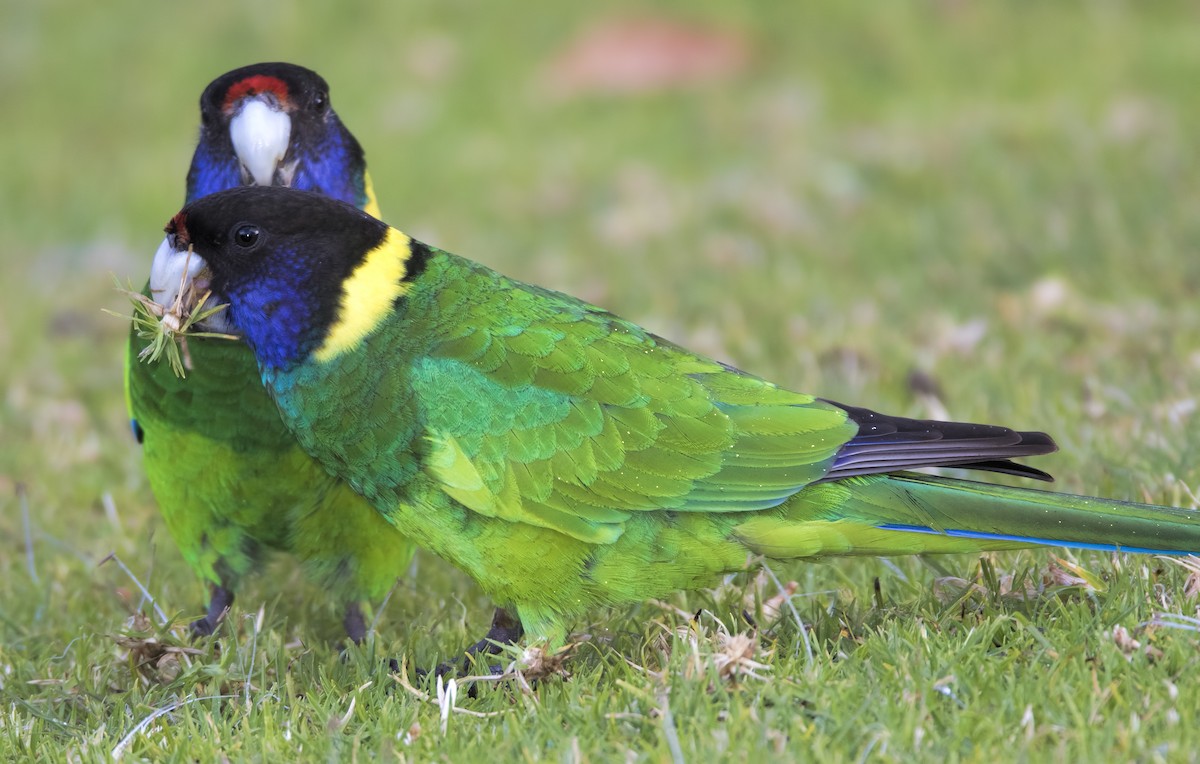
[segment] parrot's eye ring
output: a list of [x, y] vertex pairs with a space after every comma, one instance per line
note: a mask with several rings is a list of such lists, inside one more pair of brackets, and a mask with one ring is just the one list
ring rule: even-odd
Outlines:
[[261, 232], [258, 226], [251, 224], [243, 224], [238, 227], [234, 234], [234, 240], [240, 248], [253, 248], [258, 242], [261, 236]]

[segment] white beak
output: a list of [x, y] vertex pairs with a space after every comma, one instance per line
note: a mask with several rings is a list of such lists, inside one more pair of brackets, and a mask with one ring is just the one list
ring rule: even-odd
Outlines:
[[[181, 307], [187, 313], [193, 313], [221, 304], [216, 296], [212, 296], [202, 305], [190, 305], [209, 289], [206, 272], [208, 264], [196, 253], [185, 248], [181, 250], [174, 247], [171, 236], [164, 238], [155, 253], [151, 268], [150, 287], [152, 300], [169, 312], [175, 312]], [[202, 322], [204, 330], [223, 333], [236, 333], [226, 317], [226, 311], [220, 311]]]
[[230, 123], [230, 135], [234, 149], [244, 171], [254, 185], [267, 186], [273, 185], [276, 173], [284, 159], [289, 147], [291, 120], [287, 113], [261, 96], [245, 99]]

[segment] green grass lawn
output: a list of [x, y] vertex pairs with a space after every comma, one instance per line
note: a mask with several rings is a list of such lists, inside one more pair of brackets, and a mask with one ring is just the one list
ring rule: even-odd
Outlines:
[[[696, 83], [629, 94], [554, 84], [554, 64], [598, 21], [643, 14], [632, 4], [539, 3], [514, 10], [463, 2], [261, 4], [261, 8], [16, 1], [0, 9], [0, 284], [0, 760], [125, 760], [688, 761], [816, 758], [821, 761], [1195, 760], [1200, 757], [1200, 634], [1147, 622], [1197, 616], [1200, 586], [1184, 567], [1157, 558], [1051, 551], [777, 566], [813, 647], [809, 658], [793, 613], [774, 609], [775, 584], [746, 574], [664, 603], [590, 614], [560, 677], [485, 686], [451, 710], [413, 670], [443, 661], [482, 634], [490, 608], [466, 576], [425, 554], [396, 588], [368, 645], [340, 657], [340, 613], [285, 560], [244, 590], [218, 639], [191, 644], [163, 626], [145, 593], [176, 626], [199, 614], [204, 595], [166, 535], [128, 430], [120, 383], [125, 324], [100, 309], [126, 310], [109, 274], [142, 282], [165, 220], [178, 208], [197, 127], [197, 96], [212, 76], [256, 60], [287, 59], [315, 68], [331, 82], [336, 109], [365, 146], [385, 218], [414, 235], [526, 280], [583, 296], [681, 343], [791, 387], [892, 413], [995, 422], [1053, 433], [1063, 452], [1037, 461], [1068, 491], [1195, 507], [1200, 389], [1200, 13], [1190, 3], [664, 2], [657, 13], [731, 34], [745, 54], [741, 68]], [[387, 657], [407, 659], [411, 689], [383, 670]]]

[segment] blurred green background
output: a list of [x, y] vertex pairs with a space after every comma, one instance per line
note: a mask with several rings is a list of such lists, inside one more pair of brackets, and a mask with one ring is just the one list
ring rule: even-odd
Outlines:
[[[517, 277], [580, 295], [684, 344], [791, 387], [898, 414], [984, 420], [1050, 431], [1065, 450], [1038, 463], [1060, 476], [1059, 489], [1190, 505], [1186, 485], [1200, 481], [1195, 393], [1200, 379], [1200, 98], [1200, 5], [1183, 2], [716, 2], [498, 4], [477, 2], [194, 4], [9, 0], [0, 12], [0, 379], [0, 653], [16, 670], [7, 690], [43, 673], [69, 643], [115, 630], [139, 601], [123, 573], [95, 563], [115, 551], [170, 612], [195, 613], [203, 596], [165, 535], [128, 431], [121, 390], [123, 323], [100, 309], [127, 310], [111, 276], [142, 283], [163, 224], [179, 205], [197, 130], [199, 93], [212, 77], [255, 60], [289, 60], [317, 70], [330, 82], [335, 109], [364, 146], [385, 219], [421, 238]], [[465, 579], [426, 556], [420, 584], [407, 583], [385, 618], [392, 646], [428, 656], [462, 638], [487, 612]], [[274, 627], [313, 642], [337, 636], [335, 611], [283, 565], [242, 600], [248, 612], [266, 598]], [[890, 575], [883, 562], [855, 561], [788, 571], [804, 589], [867, 598], [873, 575]]]

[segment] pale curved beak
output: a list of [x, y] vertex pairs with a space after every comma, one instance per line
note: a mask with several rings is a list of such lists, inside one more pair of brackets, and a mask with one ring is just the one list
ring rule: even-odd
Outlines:
[[230, 122], [230, 135], [235, 152], [241, 165], [244, 180], [252, 181], [252, 185], [269, 186], [275, 183], [276, 174], [280, 169], [289, 148], [291, 125], [291, 117], [273, 101], [261, 96], [254, 96], [244, 100]]
[[[153, 301], [169, 312], [176, 312], [180, 308], [185, 315], [220, 305], [219, 298], [214, 295], [209, 297], [202, 306], [193, 304], [209, 290], [207, 264], [198, 254], [186, 248], [176, 248], [175, 237], [167, 235], [156, 251], [151, 267], [150, 290]], [[221, 311], [205, 319], [200, 325], [207, 331], [232, 334], [236, 332], [226, 316], [226, 311]]]

